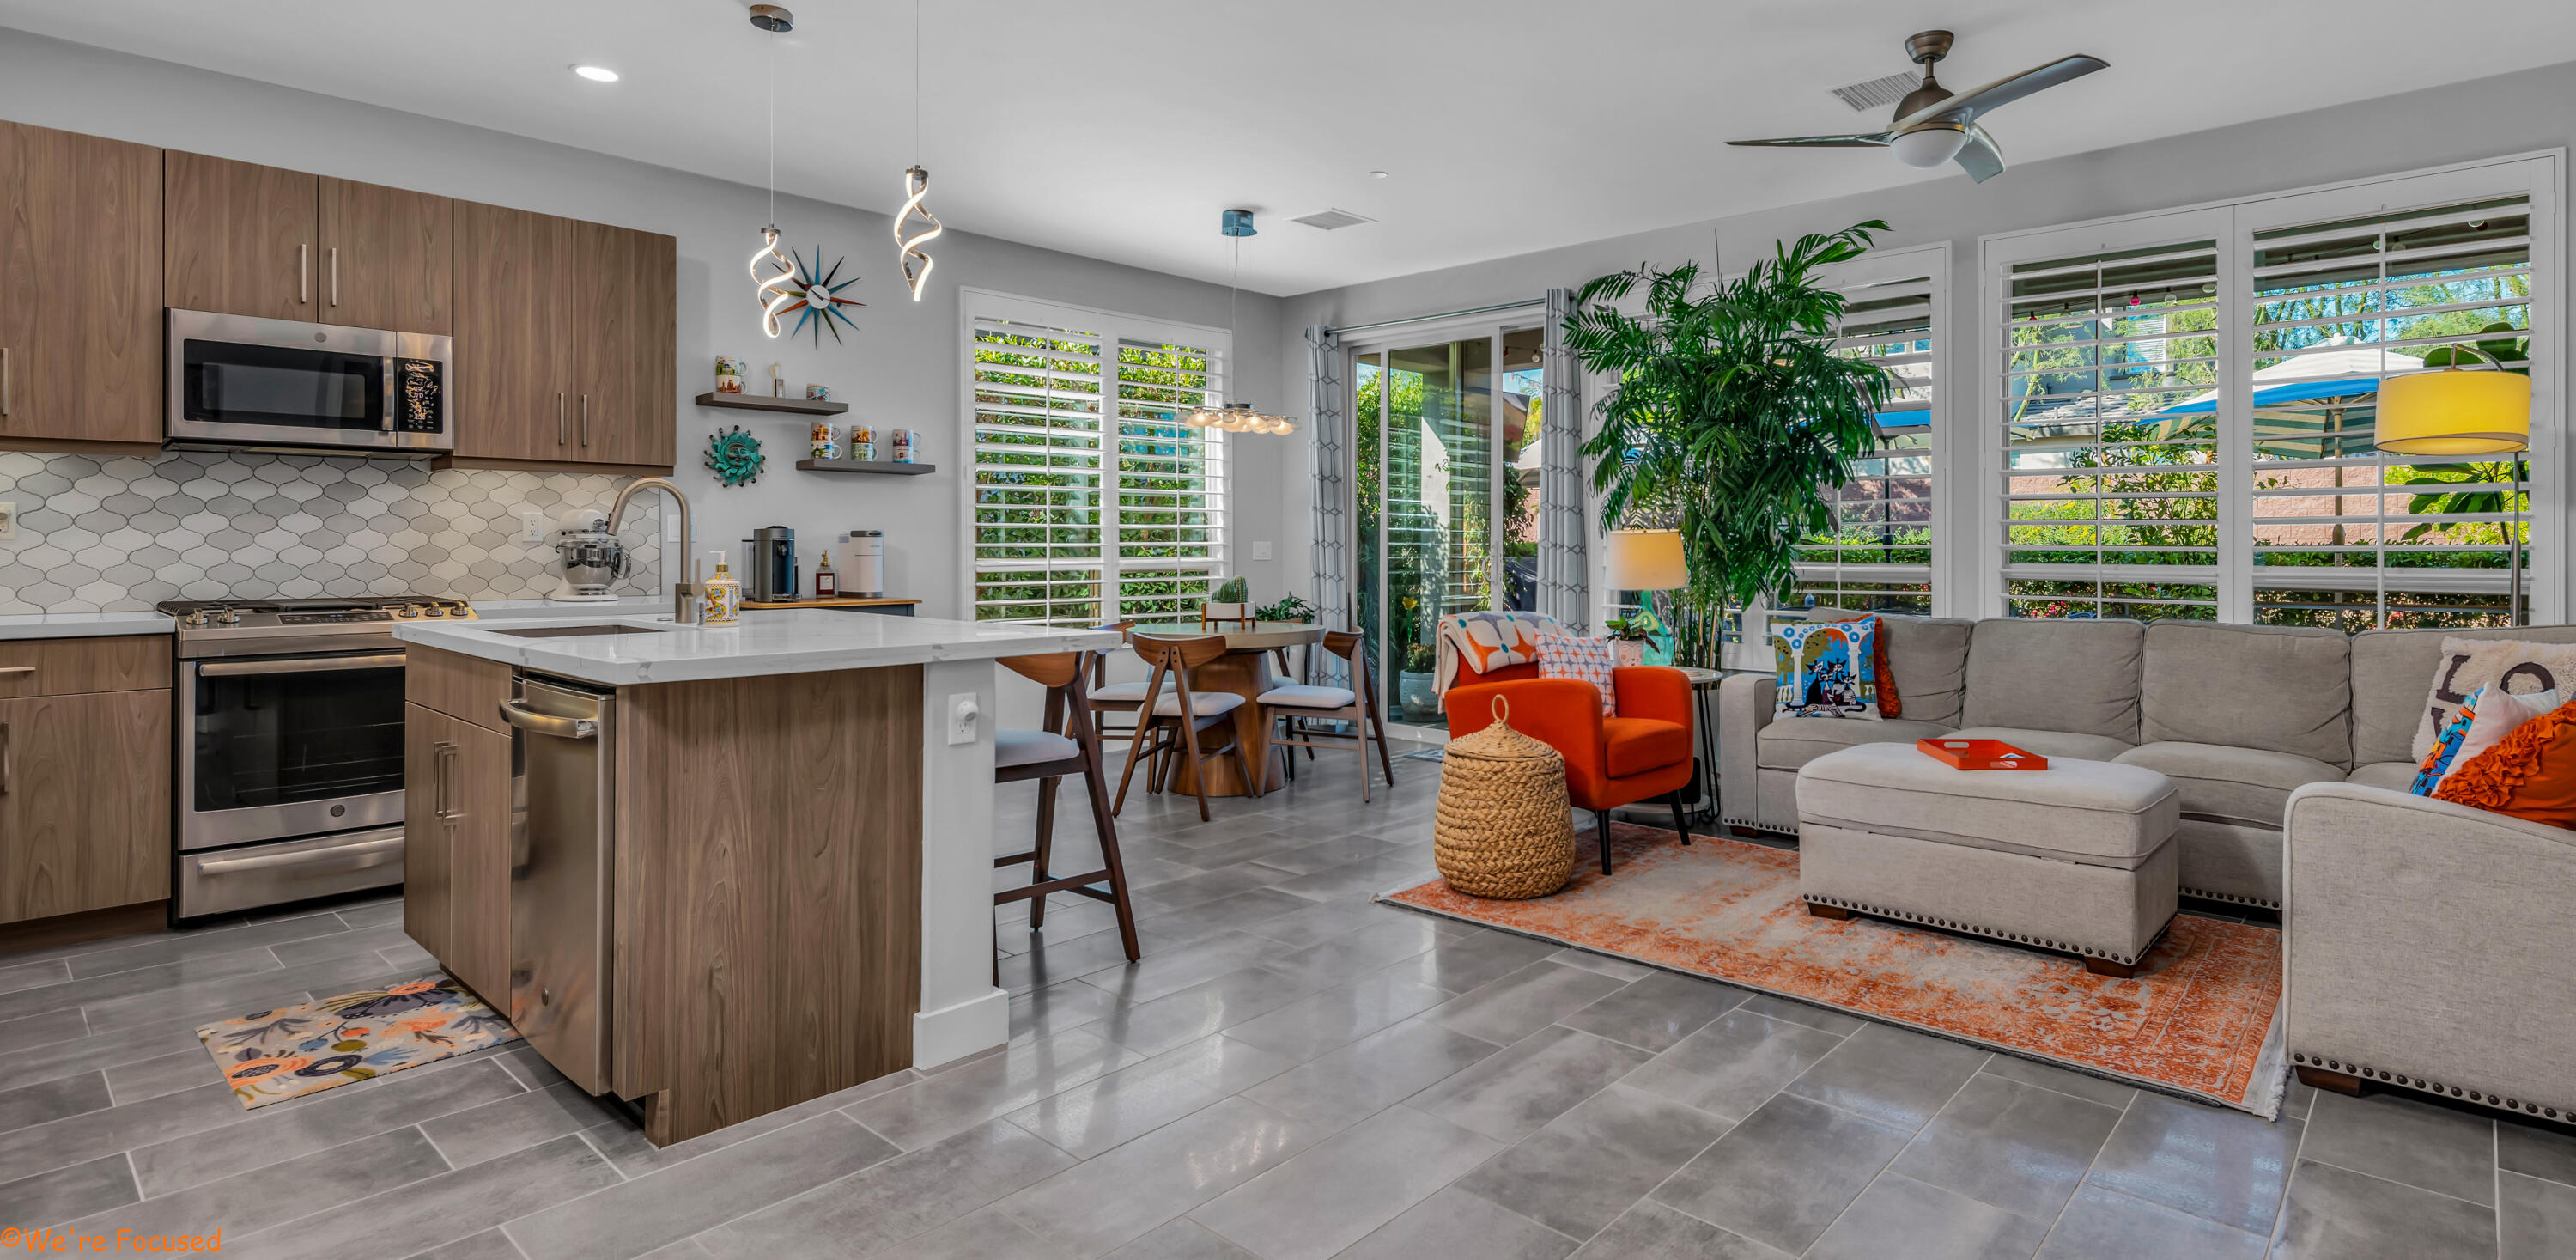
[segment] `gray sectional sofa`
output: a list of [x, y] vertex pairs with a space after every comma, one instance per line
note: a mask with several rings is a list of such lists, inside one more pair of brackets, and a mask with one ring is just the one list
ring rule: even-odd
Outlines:
[[[1881, 615], [1889, 668], [1903, 705], [1899, 719], [1772, 718], [1774, 683], [1764, 675], [1730, 676], [1720, 687], [1721, 815], [1734, 826], [1795, 833], [1797, 770], [1839, 747], [1953, 734], [2002, 739], [2042, 755], [2122, 762], [2162, 771], [2180, 791], [2178, 877], [2185, 895], [2278, 909], [2285, 898], [2283, 823], [2292, 794], [2311, 784], [2350, 784], [2402, 794], [2416, 767], [2409, 753], [2444, 636], [2576, 642], [2576, 627], [2373, 631], [2351, 636], [2328, 630], [2164, 621], [1990, 619], [1978, 621]], [[2408, 798], [2380, 804], [2401, 810], [2432, 803]]]

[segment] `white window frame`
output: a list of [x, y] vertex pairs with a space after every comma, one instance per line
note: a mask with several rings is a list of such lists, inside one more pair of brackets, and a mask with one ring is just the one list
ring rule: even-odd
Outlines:
[[[1135, 314], [1081, 306], [972, 287], [960, 287], [958, 303], [960, 470], [957, 513], [962, 582], [956, 615], [959, 620], [977, 621], [978, 584], [975, 449], [977, 321], [998, 320], [1095, 332], [1105, 341], [1104, 368], [1114, 373], [1116, 344], [1126, 340], [1205, 347], [1209, 356], [1208, 387], [1211, 398], [1230, 397], [1233, 366], [1232, 335], [1228, 330]], [[1121, 563], [1117, 556], [1119, 507], [1117, 383], [1113, 374], [1102, 381], [1102, 440], [1099, 476], [1103, 548], [1101, 609], [1105, 620], [1117, 620]], [[1224, 492], [1211, 559], [1211, 573], [1225, 575], [1234, 572], [1235, 459], [1226, 458], [1223, 470]], [[1221, 430], [1209, 429], [1209, 439], [1230, 445]]]
[[[2560, 321], [2566, 297], [2562, 233], [2566, 151], [2558, 148], [2200, 205], [1979, 237], [1980, 278], [1972, 370], [1953, 373], [1961, 388], [1973, 389], [1976, 420], [1961, 437], [1974, 447], [1960, 452], [1977, 467], [1974, 508], [1951, 514], [1962, 592], [1973, 582], [1974, 603], [1953, 615], [2003, 616], [2009, 607], [2003, 518], [2006, 446], [1999, 418], [2009, 354], [2001, 323], [2013, 263], [2198, 239], [2218, 240], [2221, 303], [2217, 323], [2223, 401], [2218, 416], [2220, 527], [2216, 572], [2172, 565], [2174, 581], [2215, 581], [2218, 622], [2248, 624], [2253, 614], [2251, 419], [2237, 401], [2251, 396], [2252, 350], [2245, 329], [2253, 304], [2248, 262], [2257, 230], [2514, 193], [2530, 198], [2532, 274], [2537, 282], [2530, 306], [2533, 392], [2528, 620], [2534, 625], [2565, 622], [2575, 556], [2566, 544], [2569, 457], [2561, 380], [2569, 347]], [[2131, 581], [2148, 578], [2154, 566], [2099, 566]]]

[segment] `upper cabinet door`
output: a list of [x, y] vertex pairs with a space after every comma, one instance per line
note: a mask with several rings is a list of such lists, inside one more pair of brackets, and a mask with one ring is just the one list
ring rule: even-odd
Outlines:
[[322, 176], [319, 181], [319, 322], [365, 328], [445, 335], [452, 331], [453, 203], [449, 198]]
[[676, 445], [675, 306], [675, 243], [671, 237], [590, 223], [575, 223], [573, 278], [575, 458], [595, 463], [671, 465]]
[[455, 455], [461, 458], [561, 461], [578, 460], [570, 377], [572, 222], [550, 216], [470, 202], [455, 203]]
[[166, 159], [165, 304], [172, 308], [315, 322], [326, 322], [319, 293], [323, 260], [318, 255], [318, 177], [311, 174], [174, 151]]
[[158, 444], [163, 434], [162, 331], [162, 150], [40, 127], [0, 123], [0, 439]]

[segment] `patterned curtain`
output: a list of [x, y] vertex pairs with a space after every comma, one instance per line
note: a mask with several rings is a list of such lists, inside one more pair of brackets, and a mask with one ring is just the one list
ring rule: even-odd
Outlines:
[[[1326, 326], [1309, 326], [1304, 333], [1310, 348], [1313, 393], [1310, 455], [1312, 598], [1324, 623], [1340, 629], [1354, 625], [1356, 613], [1351, 585], [1353, 568], [1352, 444], [1346, 398], [1341, 374], [1338, 336]], [[1307, 653], [1309, 682], [1338, 686], [1345, 669], [1341, 659], [1310, 649]]]
[[1589, 635], [1590, 594], [1586, 552], [1586, 492], [1579, 449], [1584, 438], [1579, 364], [1564, 343], [1563, 324], [1574, 310], [1574, 290], [1553, 287], [1546, 292], [1546, 325], [1544, 330], [1541, 477], [1541, 512], [1538, 566], [1537, 611], [1557, 619], [1578, 635]]

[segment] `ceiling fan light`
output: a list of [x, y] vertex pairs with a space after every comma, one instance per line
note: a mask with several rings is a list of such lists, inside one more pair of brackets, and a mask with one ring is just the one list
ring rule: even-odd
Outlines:
[[1957, 123], [1939, 122], [1924, 125], [1898, 135], [1891, 144], [1896, 157], [1906, 165], [1917, 168], [1934, 168], [1952, 160], [1965, 145], [1968, 137], [1964, 127]]

